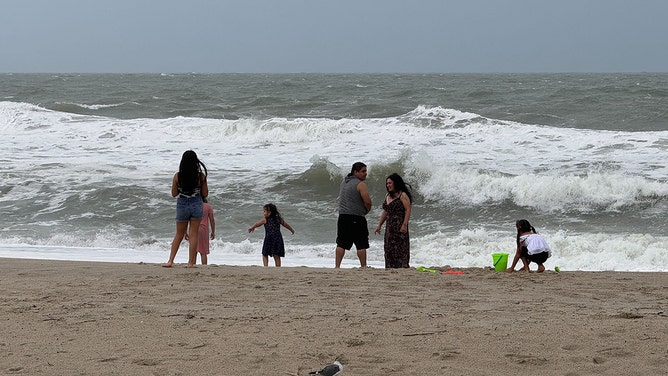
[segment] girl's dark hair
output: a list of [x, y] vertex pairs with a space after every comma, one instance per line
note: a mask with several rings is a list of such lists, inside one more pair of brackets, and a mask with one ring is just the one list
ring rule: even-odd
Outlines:
[[352, 176], [354, 173], [355, 172], [362, 170], [364, 167], [368, 167], [362, 162], [355, 162], [352, 166], [351, 171], [348, 175], [348, 176]]
[[206, 178], [208, 172], [205, 165], [198, 158], [196, 153], [192, 150], [184, 151], [179, 167], [179, 173], [178, 182], [182, 192], [186, 194], [192, 194], [200, 185], [201, 174], [203, 173]]
[[412, 186], [411, 188], [410, 184], [405, 183], [402, 177], [396, 173], [393, 173], [386, 178], [389, 179], [394, 183], [394, 188], [399, 192], [404, 192], [408, 196], [411, 203], [413, 202], [412, 194], [411, 192]]
[[537, 233], [533, 226], [530, 224], [528, 220], [524, 219], [521, 219], [516, 221], [517, 235], [517, 244], [521, 243], [520, 242], [520, 235], [521, 233], [530, 232]]
[[271, 217], [272, 216], [277, 216], [279, 219], [279, 221], [281, 217], [279, 212], [275, 204], [271, 203], [267, 203], [269, 204], [264, 205], [263, 209], [269, 211]]

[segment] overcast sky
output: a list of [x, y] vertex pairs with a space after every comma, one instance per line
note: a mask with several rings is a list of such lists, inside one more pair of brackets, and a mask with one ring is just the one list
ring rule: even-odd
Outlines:
[[306, 0], [0, 0], [0, 72], [327, 72], [668, 72], [668, 0]]

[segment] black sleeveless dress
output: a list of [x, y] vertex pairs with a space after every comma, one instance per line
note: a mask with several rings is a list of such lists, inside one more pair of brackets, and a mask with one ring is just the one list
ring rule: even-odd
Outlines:
[[400, 198], [396, 198], [388, 204], [383, 200], [382, 208], [387, 212], [384, 242], [385, 268], [409, 268], [410, 253], [409, 232], [404, 233], [400, 232], [401, 226], [404, 220], [405, 210], [404, 206]]
[[281, 217], [276, 215], [272, 215], [266, 218], [266, 222], [264, 226], [265, 232], [265, 236], [263, 244], [262, 255], [265, 256], [274, 256], [285, 257], [285, 252], [284, 241], [280, 230], [281, 224]]

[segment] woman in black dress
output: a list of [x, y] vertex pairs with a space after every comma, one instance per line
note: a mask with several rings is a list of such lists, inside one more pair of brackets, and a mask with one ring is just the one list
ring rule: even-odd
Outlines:
[[408, 268], [410, 259], [410, 249], [408, 225], [411, 213], [412, 197], [409, 187], [398, 174], [394, 173], [386, 178], [386, 186], [387, 192], [382, 206], [383, 210], [377, 227], [375, 233], [380, 234], [383, 223], [387, 222], [384, 239], [385, 268]]

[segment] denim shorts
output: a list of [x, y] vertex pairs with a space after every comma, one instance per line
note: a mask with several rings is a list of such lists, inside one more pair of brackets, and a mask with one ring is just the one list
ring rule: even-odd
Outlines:
[[203, 201], [201, 196], [197, 196], [193, 197], [178, 197], [177, 199], [176, 222], [187, 222], [191, 220], [201, 220], [203, 217]]

